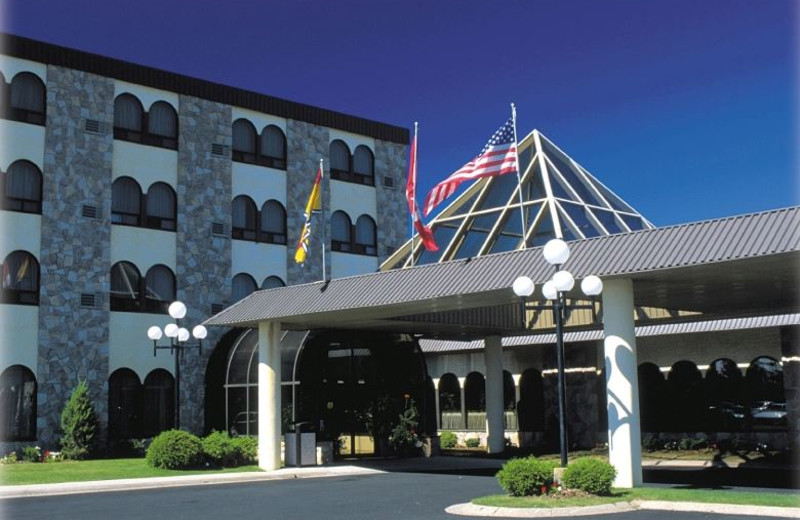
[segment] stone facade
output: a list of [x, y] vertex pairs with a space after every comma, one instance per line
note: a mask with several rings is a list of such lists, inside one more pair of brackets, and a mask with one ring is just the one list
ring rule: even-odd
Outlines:
[[[47, 72], [47, 115], [45, 145], [40, 268], [41, 282], [39, 311], [38, 392], [38, 429], [40, 445], [55, 446], [58, 439], [60, 413], [72, 390], [81, 379], [86, 379], [101, 423], [101, 436], [106, 427], [107, 411], [108, 346], [110, 248], [110, 214], [113, 135], [114, 82], [110, 79], [71, 69], [49, 66]], [[101, 133], [91, 133], [84, 131], [87, 118], [100, 121]], [[95, 308], [81, 307], [81, 293], [96, 295]], [[97, 219], [82, 217], [83, 205], [95, 206], [98, 210]]]
[[[177, 261], [178, 299], [187, 304], [188, 312], [185, 319], [188, 329], [212, 315], [212, 304], [228, 304], [231, 292], [231, 245], [229, 236], [220, 236], [212, 234], [212, 224], [219, 223], [228, 231], [231, 227], [231, 162], [229, 157], [212, 154], [212, 144], [222, 145], [229, 148], [231, 144], [232, 120], [231, 107], [181, 94], [179, 106], [178, 185], [177, 201], [180, 209], [177, 228]], [[182, 356], [180, 397], [181, 407], [181, 427], [198, 433], [203, 431], [204, 389], [205, 368], [214, 346], [225, 331], [217, 328], [210, 328], [201, 356], [191, 351]]]
[[[397, 247], [403, 244], [407, 238], [408, 209], [405, 197], [405, 178], [407, 166], [408, 147], [400, 144], [375, 140], [375, 181], [378, 212], [377, 217], [377, 240], [379, 264], [383, 263]], [[392, 179], [393, 186], [389, 187], [385, 181], [387, 177]]]

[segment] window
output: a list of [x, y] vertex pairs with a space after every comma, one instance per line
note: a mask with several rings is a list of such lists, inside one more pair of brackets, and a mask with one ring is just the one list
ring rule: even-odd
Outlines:
[[372, 153], [368, 147], [361, 145], [356, 147], [354, 155], [351, 157], [349, 148], [342, 140], [334, 140], [330, 145], [329, 151], [330, 155], [330, 164], [331, 178], [343, 181], [374, 186], [374, 158]]
[[141, 224], [141, 189], [138, 183], [133, 179], [129, 177], [120, 177], [113, 182], [112, 187], [112, 223], [125, 225], [138, 226]]
[[260, 289], [268, 289], [282, 287], [286, 285], [284, 281], [279, 277], [274, 276], [268, 276], [263, 282]]
[[145, 221], [146, 227], [156, 229], [175, 231], [176, 227], [176, 196], [174, 190], [168, 185], [161, 182], [152, 184], [147, 192], [146, 201], [146, 216]]
[[248, 121], [244, 119], [238, 119], [233, 123], [232, 132], [232, 157], [234, 161], [250, 163], [256, 163], [256, 131], [254, 126]]
[[362, 184], [370, 185], [374, 185], [374, 158], [370, 149], [364, 145], [360, 145], [355, 148], [353, 159], [353, 168], [354, 180]]
[[239, 273], [233, 277], [232, 284], [232, 302], [236, 302], [252, 294], [257, 288], [256, 283], [253, 277], [246, 273]]
[[341, 211], [335, 211], [331, 217], [331, 251], [352, 252], [351, 237], [351, 222], [348, 215]]
[[164, 369], [155, 369], [146, 376], [144, 385], [143, 394], [143, 402], [142, 429], [140, 433], [142, 437], [153, 437], [166, 430], [173, 428], [175, 423], [175, 383], [172, 375]]
[[176, 299], [176, 286], [175, 277], [171, 269], [163, 265], [156, 265], [150, 268], [143, 278], [136, 266], [130, 262], [122, 261], [113, 265], [111, 271], [111, 310], [125, 312], [143, 312], [157, 314], [167, 314], [169, 304]]
[[32, 371], [23, 365], [13, 365], [4, 370], [0, 376], [0, 440], [8, 442], [15, 441], [31, 441], [36, 439], [37, 399], [37, 385], [35, 377]]
[[114, 138], [142, 144], [177, 150], [178, 122], [177, 113], [170, 103], [162, 101], [156, 101], [150, 108], [149, 112], [145, 112], [141, 103], [135, 96], [126, 93], [120, 95], [115, 99], [114, 114]]
[[3, 190], [4, 194], [3, 209], [22, 212], [40, 214], [42, 197], [42, 175], [38, 167], [31, 162], [22, 160], [12, 163], [3, 177]]
[[19, 250], [11, 253], [5, 258], [2, 267], [3, 272], [2, 287], [2, 302], [14, 304], [39, 305], [39, 264], [35, 257], [28, 252]]
[[109, 392], [108, 397], [109, 415], [108, 420], [109, 438], [115, 440], [139, 438], [139, 426], [142, 419], [142, 385], [136, 373], [127, 368], [121, 368], [114, 371], [109, 378]]
[[261, 226], [259, 232], [259, 241], [263, 242], [281, 244], [286, 244], [287, 239], [286, 234], [286, 214], [284, 208], [278, 201], [270, 200], [265, 203], [262, 207], [261, 214]]
[[261, 135], [260, 164], [277, 169], [286, 169], [286, 139], [282, 130], [273, 124], [265, 127]]
[[377, 255], [376, 240], [376, 226], [374, 220], [367, 215], [361, 215], [357, 220], [355, 228], [355, 237], [354, 252], [361, 254], [376, 256]]
[[[16, 121], [41, 125], [45, 125], [45, 86], [39, 77], [32, 73], [23, 72], [16, 75], [11, 82], [9, 93], [7, 118]], [[6, 99], [2, 99], [3, 104], [6, 105]]]
[[177, 205], [175, 192], [170, 186], [162, 182], [153, 183], [148, 190], [147, 195], [143, 197], [139, 184], [133, 179], [129, 177], [119, 177], [112, 185], [112, 223], [121, 225], [138, 226], [159, 230], [172, 231], [176, 230]]
[[240, 195], [233, 200], [232, 207], [232, 238], [237, 239], [256, 241], [257, 236], [256, 230], [257, 228], [257, 211], [256, 206], [252, 199], [248, 196]]

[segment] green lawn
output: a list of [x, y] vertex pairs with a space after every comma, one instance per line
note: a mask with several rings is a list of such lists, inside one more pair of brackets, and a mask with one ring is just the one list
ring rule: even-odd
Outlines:
[[166, 470], [150, 468], [142, 457], [133, 459], [112, 459], [77, 461], [70, 461], [47, 463], [23, 463], [0, 465], [0, 484], [5, 485], [40, 484], [100, 480], [173, 476], [200, 474], [211, 474], [260, 471], [258, 467], [254, 465], [218, 470]]
[[473, 499], [472, 502], [478, 505], [498, 507], [533, 508], [546, 508], [593, 505], [626, 501], [643, 500], [677, 501], [787, 507], [800, 507], [800, 494], [796, 493], [749, 492], [718, 490], [658, 488], [645, 487], [630, 489], [614, 489], [612, 496], [568, 499], [553, 499], [546, 497], [512, 497], [504, 495], [492, 495]]

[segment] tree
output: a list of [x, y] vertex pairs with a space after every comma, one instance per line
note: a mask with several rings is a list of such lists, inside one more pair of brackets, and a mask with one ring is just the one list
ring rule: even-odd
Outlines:
[[98, 425], [96, 414], [89, 396], [88, 386], [85, 380], [81, 380], [73, 391], [62, 412], [60, 423], [63, 434], [60, 441], [64, 458], [71, 459], [83, 459], [89, 456], [93, 449]]

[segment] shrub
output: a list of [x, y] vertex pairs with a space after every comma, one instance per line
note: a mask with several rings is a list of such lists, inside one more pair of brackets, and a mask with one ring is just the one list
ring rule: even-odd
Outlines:
[[531, 457], [508, 460], [496, 475], [497, 480], [502, 488], [511, 496], [527, 496], [540, 495], [543, 488], [549, 488], [553, 482], [553, 471], [556, 463], [541, 460]]
[[421, 448], [422, 444], [416, 433], [416, 429], [418, 425], [419, 412], [413, 399], [407, 394], [405, 396], [405, 409], [398, 417], [398, 423], [392, 430], [389, 439], [390, 444], [398, 455], [404, 456], [413, 454]]
[[217, 466], [226, 467], [234, 467], [239, 465], [240, 456], [239, 458], [237, 447], [226, 432], [213, 431], [211, 434], [202, 439], [202, 451], [208, 462]]
[[180, 430], [168, 430], [160, 434], [153, 439], [147, 450], [146, 457], [147, 462], [151, 467], [165, 469], [183, 469], [198, 466], [202, 458], [202, 444], [199, 438], [187, 432]]
[[609, 463], [603, 460], [595, 458], [589, 457], [578, 459], [568, 466], [564, 472], [562, 479], [562, 483], [569, 488], [582, 490], [597, 495], [609, 495], [616, 473], [615, 468]]
[[469, 438], [465, 440], [465, 443], [466, 447], [471, 448], [478, 448], [480, 445], [480, 439], [478, 438]]
[[60, 441], [64, 458], [77, 460], [86, 458], [90, 455], [94, 447], [97, 425], [97, 418], [89, 396], [88, 386], [85, 380], [81, 380], [73, 391], [61, 414], [60, 423], [63, 434]]
[[455, 448], [457, 444], [457, 436], [454, 432], [448, 431], [441, 431], [440, 434], [440, 448], [450, 449]]
[[37, 463], [42, 461], [42, 454], [41, 449], [37, 446], [24, 446], [22, 449], [22, 460], [28, 462], [35, 462]]
[[0, 458], [0, 464], [14, 464], [18, 462], [17, 455], [18, 454], [14, 451], [7, 453], [1, 460]]
[[254, 464], [257, 462], [258, 446], [258, 441], [257, 437], [245, 436], [238, 436], [231, 439], [232, 443], [236, 450], [237, 456], [241, 464]]

